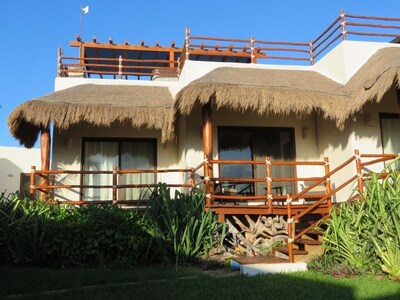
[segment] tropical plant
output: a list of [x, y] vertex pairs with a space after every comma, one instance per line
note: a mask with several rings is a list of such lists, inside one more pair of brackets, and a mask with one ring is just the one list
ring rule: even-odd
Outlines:
[[43, 239], [43, 220], [49, 217], [53, 212], [51, 207], [44, 202], [38, 201], [31, 201], [27, 199], [20, 199], [19, 194], [11, 194], [6, 197], [3, 192], [0, 201], [0, 244], [3, 260], [12, 262], [18, 264], [35, 264], [39, 262], [44, 254]]
[[149, 239], [147, 233], [142, 229], [143, 215], [133, 210], [126, 210], [113, 206], [66, 207], [39, 201], [34, 201], [26, 199], [20, 199], [18, 195], [12, 195], [8, 197], [2, 195], [0, 201], [0, 262], [12, 264], [58, 267], [83, 266], [121, 266], [128, 267], [143, 262]]
[[146, 227], [148, 232], [152, 238], [149, 247], [149, 253], [166, 262], [172, 262], [174, 259], [177, 266], [179, 262], [191, 263], [199, 254], [207, 254], [211, 248], [221, 243], [225, 235], [226, 228], [224, 223], [219, 223], [217, 217], [210, 211], [204, 211], [204, 194], [197, 192], [186, 194], [176, 191], [173, 199], [170, 190], [165, 184], [159, 184], [150, 197], [149, 206], [145, 213]]
[[358, 201], [342, 204], [339, 208], [332, 211], [330, 217], [326, 222], [327, 228], [323, 237], [325, 248], [325, 256], [330, 256], [329, 261], [335, 261], [333, 265], [344, 264], [354, 269], [358, 272], [376, 272], [380, 270], [389, 275], [391, 279], [400, 280], [400, 170], [399, 166], [400, 157], [378, 174], [373, 174], [367, 182], [365, 191]]

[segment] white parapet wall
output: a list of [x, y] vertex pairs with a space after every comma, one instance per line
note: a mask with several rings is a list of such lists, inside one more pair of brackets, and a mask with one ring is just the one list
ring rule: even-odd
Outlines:
[[20, 147], [5, 147], [1, 146], [0, 149], [0, 192], [13, 193], [20, 190], [20, 183], [21, 173], [29, 173], [33, 165], [40, 167], [40, 149], [36, 148], [28, 149]]

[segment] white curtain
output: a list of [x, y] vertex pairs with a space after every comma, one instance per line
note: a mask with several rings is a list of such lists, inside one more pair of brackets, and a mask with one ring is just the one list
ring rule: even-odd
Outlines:
[[[113, 166], [118, 166], [118, 143], [112, 142], [89, 141], [85, 143], [84, 164], [84, 170], [89, 171], [108, 171], [112, 170]], [[112, 190], [110, 189], [88, 188], [83, 191], [84, 200], [112, 200]], [[112, 185], [112, 174], [85, 174], [83, 182], [84, 185]]]
[[[150, 142], [142, 142], [139, 141], [135, 142], [121, 142], [121, 169], [140, 170], [153, 170], [155, 165], [154, 156], [154, 144]], [[123, 174], [120, 179], [121, 184], [153, 184], [155, 180], [154, 173], [140, 173], [136, 174]], [[128, 188], [124, 189], [121, 189], [119, 193], [119, 199], [134, 200], [147, 199], [152, 191], [148, 188]]]
[[382, 141], [383, 149], [384, 153], [390, 154], [393, 153], [400, 153], [400, 119], [398, 118], [381, 118]]

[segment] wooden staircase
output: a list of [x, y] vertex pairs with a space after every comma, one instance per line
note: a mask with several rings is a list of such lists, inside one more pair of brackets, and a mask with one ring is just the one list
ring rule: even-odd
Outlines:
[[[285, 246], [281, 247], [275, 247], [272, 249], [276, 252], [281, 253], [287, 256], [290, 261], [290, 255], [294, 256], [292, 262], [299, 261], [307, 261], [320, 249], [322, 244], [322, 235], [324, 234], [323, 225], [318, 227], [321, 229], [311, 229], [301, 235], [301, 237], [295, 239], [292, 244], [293, 244], [292, 252], [290, 252], [289, 244]], [[328, 215], [316, 214], [312, 215], [310, 214], [304, 216], [300, 221], [296, 222], [296, 233], [299, 233], [310, 226], [316, 226], [319, 221], [325, 219]]]

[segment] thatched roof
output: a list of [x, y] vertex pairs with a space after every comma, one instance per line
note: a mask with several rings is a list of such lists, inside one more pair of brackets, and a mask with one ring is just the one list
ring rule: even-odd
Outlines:
[[89, 84], [77, 86], [63, 90], [23, 103], [12, 112], [8, 120], [11, 133], [26, 147], [32, 147], [37, 139], [40, 129], [52, 123], [59, 129], [66, 129], [70, 126], [84, 122], [98, 126], [109, 126], [114, 122], [127, 122], [136, 127], [152, 128], [162, 130], [162, 142], [173, 139], [176, 120], [180, 114], [189, 115], [195, 105], [203, 105], [210, 102], [218, 108], [222, 107], [241, 112], [254, 112], [260, 115], [276, 114], [285, 115], [292, 113], [300, 115], [308, 115], [314, 112], [321, 112], [323, 117], [335, 120], [338, 127], [342, 128], [346, 119], [361, 109], [366, 102], [371, 101], [379, 102], [387, 91], [395, 85], [400, 86], [400, 47], [382, 48], [367, 61], [346, 85], [342, 85], [316, 72], [311, 71], [226, 67], [216, 69], [191, 83], [180, 91], [174, 100], [166, 87], [115, 85], [95, 85]]
[[101, 85], [85, 84], [52, 93], [24, 103], [17, 107], [10, 115], [8, 119], [8, 125], [13, 136], [19, 139], [20, 143], [28, 147], [32, 147], [36, 141], [41, 128], [45, 127], [52, 123], [59, 129], [66, 129], [72, 125], [83, 122], [97, 126], [109, 126], [114, 122], [128, 123], [137, 128], [142, 127], [153, 129], [161, 129], [163, 143], [173, 137], [172, 112], [173, 99], [168, 89], [164, 87], [115, 85]]
[[368, 101], [380, 101], [388, 89], [399, 82], [400, 47], [382, 49], [372, 56], [368, 61], [352, 78], [346, 85], [342, 85], [316, 72], [310, 71], [301, 71], [270, 69], [240, 68], [231, 68], [225, 67], [216, 69], [191, 83], [179, 92], [174, 106], [175, 112], [188, 115], [196, 104], [203, 105], [210, 102], [218, 108], [224, 107], [229, 109], [243, 112], [247, 111], [254, 112], [260, 115], [276, 114], [285, 115], [292, 113], [307, 115], [315, 111], [321, 112], [325, 118], [335, 119], [339, 128], [343, 127], [345, 120], [361, 108]]
[[387, 91], [394, 86], [400, 89], [400, 47], [393, 47], [389, 48], [385, 48], [380, 50], [369, 59], [345, 85], [345, 89], [352, 92], [351, 97], [349, 110], [348, 114], [351, 115], [360, 110], [366, 102], [380, 102]]

